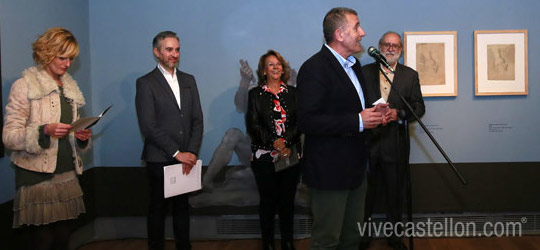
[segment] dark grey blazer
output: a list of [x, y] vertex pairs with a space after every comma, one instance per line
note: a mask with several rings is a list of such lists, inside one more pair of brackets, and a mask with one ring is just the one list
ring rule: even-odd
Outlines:
[[[404, 133], [399, 133], [398, 127], [398, 123], [394, 121], [384, 126], [380, 126], [372, 131], [369, 142], [371, 147], [371, 156], [376, 157], [385, 162], [398, 162], [400, 149], [406, 148], [404, 144], [407, 142]], [[416, 115], [420, 117], [425, 113], [425, 107], [419, 82], [419, 77], [417, 72], [411, 68], [401, 64], [397, 64], [394, 76], [392, 88], [396, 88], [399, 93], [404, 97], [411, 106]], [[365, 101], [371, 104], [381, 98], [380, 87], [380, 83], [379, 64], [372, 63], [362, 67], [362, 71], [366, 80], [367, 85], [376, 90]], [[395, 90], [391, 89], [387, 102], [390, 104], [390, 108], [407, 111], [407, 121], [414, 121], [414, 116], [408, 110], [397, 94]]]
[[169, 162], [174, 160], [173, 155], [178, 149], [181, 152], [191, 152], [198, 156], [202, 140], [203, 128], [203, 116], [196, 82], [193, 76], [177, 70], [177, 76], [180, 88], [181, 102], [181, 109], [179, 108], [173, 93], [165, 78], [157, 67], [153, 71], [137, 79], [136, 86], [136, 105], [138, 121], [140, 129], [145, 140], [141, 159], [150, 162]]
[[[359, 113], [363, 110], [360, 99], [352, 82], [338, 61], [327, 47], [323, 45], [321, 51], [314, 55], [301, 66], [297, 79], [297, 92], [298, 124], [300, 132], [305, 134], [304, 149], [304, 156], [302, 166], [303, 181], [310, 187], [323, 190], [345, 190], [355, 188], [361, 185], [368, 162], [368, 147], [366, 143], [366, 132], [359, 133]], [[369, 90], [366, 88], [359, 61], [352, 67], [362, 87], [365, 96]]]

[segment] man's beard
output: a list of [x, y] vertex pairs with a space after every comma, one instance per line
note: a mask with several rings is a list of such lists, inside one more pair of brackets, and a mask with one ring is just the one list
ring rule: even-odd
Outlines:
[[168, 62], [167, 61], [165, 65], [170, 68], [176, 68], [178, 64], [178, 61], [174, 63]]
[[[399, 59], [401, 55], [401, 51], [400, 53], [390, 52], [385, 52], [384, 55], [386, 59], [388, 64], [394, 66], [392, 65], [396, 65], [399, 60]], [[394, 55], [390, 56], [388, 56], [392, 54]]]

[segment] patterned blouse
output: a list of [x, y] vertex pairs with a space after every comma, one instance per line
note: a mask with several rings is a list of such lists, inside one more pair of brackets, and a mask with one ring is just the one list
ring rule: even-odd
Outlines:
[[[277, 93], [273, 93], [270, 88], [266, 85], [262, 86], [263, 90], [267, 93], [272, 97], [272, 102], [274, 105], [272, 108], [273, 112], [273, 116], [275, 133], [278, 137], [282, 137], [286, 130], [285, 123], [287, 119], [287, 112], [285, 108], [281, 106], [280, 97], [287, 89], [282, 81], [280, 87]], [[259, 160], [276, 162], [279, 158], [279, 150], [256, 149], [252, 156], [252, 160]]]

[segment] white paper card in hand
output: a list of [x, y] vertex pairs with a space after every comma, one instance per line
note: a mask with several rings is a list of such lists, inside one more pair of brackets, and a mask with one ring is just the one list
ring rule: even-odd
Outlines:
[[381, 97], [381, 98], [374, 102], [372, 105], [375, 106], [378, 104], [384, 104], [386, 103], [386, 99], [385, 101], [384, 98]]
[[164, 197], [167, 198], [174, 196], [199, 190], [202, 188], [201, 183], [201, 175], [202, 161], [198, 159], [196, 164], [191, 170], [189, 174], [185, 175], [182, 172], [182, 164], [177, 164], [166, 166], [164, 168]]

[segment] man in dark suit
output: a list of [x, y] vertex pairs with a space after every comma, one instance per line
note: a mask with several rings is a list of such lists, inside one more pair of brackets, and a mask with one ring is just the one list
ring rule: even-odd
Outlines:
[[148, 240], [149, 249], [164, 249], [164, 224], [168, 202], [173, 204], [173, 228], [176, 245], [176, 249], [191, 249], [189, 234], [189, 207], [187, 194], [164, 199], [164, 180], [163, 167], [172, 164], [182, 163], [183, 173], [188, 174], [196, 163], [202, 140], [203, 128], [203, 118], [197, 86], [193, 76], [177, 70], [180, 52], [178, 35], [168, 30], [157, 34], [153, 41], [153, 52], [159, 63], [153, 71], [137, 79], [136, 106], [139, 125], [141, 131], [145, 139], [142, 158], [146, 163], [150, 186], [150, 206], [147, 220]]
[[[311, 189], [311, 206], [313, 217], [312, 240], [311, 249], [357, 249], [360, 239], [358, 224], [362, 222], [366, 187], [365, 175], [369, 156], [366, 141], [366, 131], [382, 123], [382, 115], [375, 107], [369, 108], [364, 99], [367, 91], [360, 64], [353, 55], [361, 51], [361, 40], [365, 33], [361, 27], [356, 11], [346, 8], [334, 8], [327, 13], [323, 22], [323, 29], [326, 42], [322, 49], [303, 64], [299, 71], [297, 80], [298, 118], [299, 129], [305, 134], [304, 158], [302, 163], [303, 180]], [[377, 108], [386, 109], [383, 105]]]
[[[425, 108], [420, 87], [418, 74], [415, 70], [398, 63], [402, 50], [401, 36], [394, 32], [387, 32], [381, 38], [378, 45], [381, 53], [385, 58], [395, 73], [377, 63], [367, 65], [362, 68], [366, 83], [376, 90], [367, 98], [369, 103], [377, 102], [381, 97], [390, 105], [385, 117], [386, 124], [373, 130], [369, 141], [371, 149], [371, 162], [368, 177], [369, 184], [364, 218], [368, 221], [373, 212], [375, 201], [382, 198], [385, 202], [387, 220], [395, 225], [402, 219], [403, 205], [403, 193], [405, 177], [404, 161], [408, 159], [406, 149], [408, 149], [408, 139], [404, 133], [403, 126], [398, 123], [398, 111], [405, 110], [408, 122], [415, 119], [395, 92], [399, 92], [411, 106], [416, 115], [420, 117], [424, 114]], [[389, 244], [395, 249], [404, 249], [405, 245], [401, 241], [393, 232], [386, 232], [385, 235], [390, 235]], [[392, 87], [379, 69], [381, 68], [393, 83]]]

